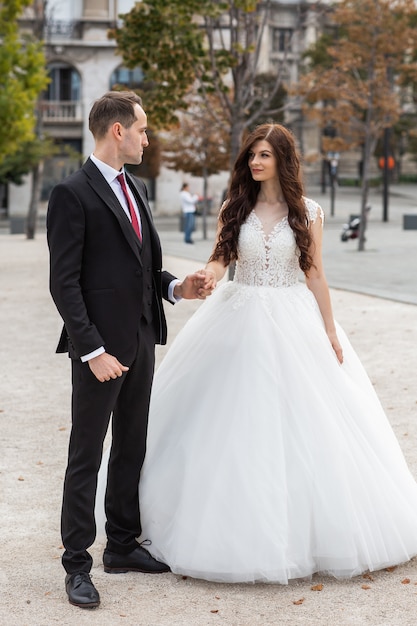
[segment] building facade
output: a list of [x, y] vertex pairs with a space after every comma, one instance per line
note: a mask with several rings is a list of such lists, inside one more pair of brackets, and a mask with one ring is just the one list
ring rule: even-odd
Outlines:
[[[67, 3], [60, 0], [34, 0], [33, 6], [27, 8], [20, 22], [21, 30], [34, 32], [35, 25], [43, 34], [50, 83], [42, 99], [40, 110], [43, 132], [52, 137], [60, 148], [59, 153], [47, 161], [43, 175], [42, 200], [46, 201], [54, 184], [79, 167], [80, 163], [92, 152], [93, 140], [88, 128], [88, 114], [93, 102], [116, 83], [133, 87], [141, 81], [141, 71], [124, 69], [121, 57], [117, 55], [115, 42], [108, 38], [108, 31], [119, 23], [119, 16], [130, 11], [135, 0], [73, 0]], [[280, 0], [272, 3], [267, 26], [264, 32], [259, 68], [260, 72], [277, 72], [285, 56], [285, 82], [297, 82], [301, 53], [315, 41], [320, 31], [320, 18], [312, 0]], [[161, 215], [179, 212], [179, 190], [185, 177], [182, 173], [167, 169], [163, 165], [157, 180], [147, 180], [153, 210]], [[320, 140], [318, 128], [303, 118], [301, 108], [295, 101], [286, 114], [286, 122], [293, 130], [304, 154], [315, 154], [319, 149]], [[30, 176], [26, 184], [20, 187], [12, 186], [9, 193], [9, 214], [26, 215], [30, 191]], [[210, 177], [209, 193], [213, 207], [219, 206], [228, 177], [226, 173]], [[193, 178], [189, 182], [196, 193], [202, 193], [202, 181]], [[314, 176], [316, 171], [313, 165], [307, 175]]]

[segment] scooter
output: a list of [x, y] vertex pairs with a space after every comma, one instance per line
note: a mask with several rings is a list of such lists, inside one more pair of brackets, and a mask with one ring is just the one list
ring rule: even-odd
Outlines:
[[[341, 236], [341, 241], [344, 242], [348, 241], [350, 239], [355, 239], [359, 237], [359, 233], [361, 221], [361, 217], [356, 215], [352, 215], [348, 223], [343, 224]], [[366, 208], [366, 214], [371, 210], [371, 206], [369, 204]]]

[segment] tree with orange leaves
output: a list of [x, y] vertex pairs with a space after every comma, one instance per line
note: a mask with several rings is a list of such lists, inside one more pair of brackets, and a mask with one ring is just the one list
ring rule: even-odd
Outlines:
[[338, 141], [337, 151], [363, 145], [363, 164], [361, 210], [361, 227], [358, 249], [364, 251], [366, 220], [366, 208], [368, 204], [370, 165], [378, 140], [386, 129], [391, 127], [401, 116], [405, 81], [417, 76], [417, 62], [412, 58], [417, 45], [417, 31], [415, 24], [417, 13], [414, 0], [342, 0], [333, 7], [329, 17], [330, 34], [326, 33], [306, 54], [306, 70], [297, 88], [297, 93], [304, 97], [308, 114], [317, 119], [322, 129], [330, 125], [335, 131], [335, 137], [326, 137], [328, 151], [333, 149], [333, 142]]

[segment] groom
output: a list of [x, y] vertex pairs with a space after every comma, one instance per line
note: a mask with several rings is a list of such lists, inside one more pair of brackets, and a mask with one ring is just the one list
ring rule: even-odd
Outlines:
[[145, 454], [149, 401], [153, 376], [155, 343], [166, 343], [166, 326], [162, 298], [174, 302], [181, 298], [205, 298], [209, 293], [202, 273], [189, 274], [182, 283], [163, 269], [159, 238], [153, 224], [144, 182], [124, 172], [124, 163], [141, 164], [144, 149], [149, 145], [146, 132], [147, 120], [140, 98], [133, 92], [109, 92], [94, 103], [90, 113], [89, 126], [95, 140], [94, 152], [80, 170], [53, 188], [48, 208], [47, 233], [50, 255], [50, 292], [65, 325], [56, 352], [69, 352], [72, 366], [72, 425], [63, 495], [61, 526], [64, 548], [62, 562], [67, 574], [65, 580], [69, 603], [84, 608], [97, 607], [101, 600], [89, 576], [93, 559], [87, 551], [94, 541], [96, 532], [94, 514], [98, 470], [100, 465], [104, 439], [112, 415], [112, 440], [105, 502], [107, 543], [103, 556], [104, 570], [110, 573], [133, 571], [154, 573], [167, 572], [170, 567], [157, 561], [136, 540], [141, 534], [138, 492], [139, 477]]

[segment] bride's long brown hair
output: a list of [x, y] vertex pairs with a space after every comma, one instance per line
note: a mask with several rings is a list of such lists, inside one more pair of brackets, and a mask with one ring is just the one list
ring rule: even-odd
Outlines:
[[308, 226], [308, 219], [303, 198], [303, 186], [301, 181], [300, 162], [292, 133], [282, 125], [276, 124], [263, 124], [256, 128], [246, 139], [235, 162], [233, 171], [226, 199], [219, 218], [220, 222], [220, 229], [218, 241], [210, 260], [222, 259], [226, 264], [238, 259], [237, 245], [240, 228], [255, 206], [261, 185], [258, 181], [253, 180], [249, 167], [249, 154], [256, 142], [264, 140], [270, 144], [277, 163], [277, 171], [282, 191], [288, 206], [288, 221], [294, 233], [299, 252], [299, 266], [306, 274], [314, 263], [310, 251], [312, 239]]

